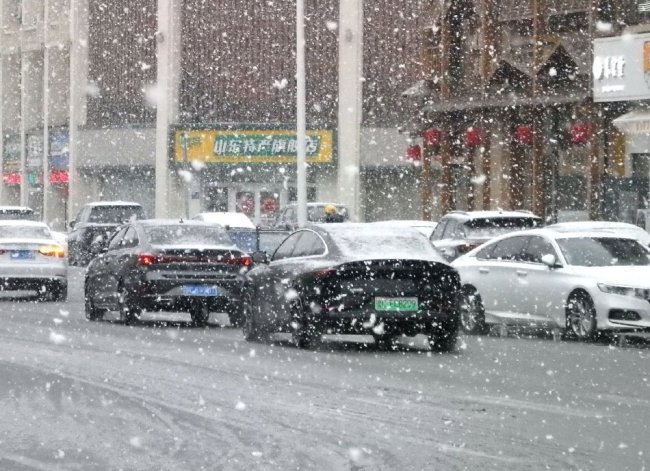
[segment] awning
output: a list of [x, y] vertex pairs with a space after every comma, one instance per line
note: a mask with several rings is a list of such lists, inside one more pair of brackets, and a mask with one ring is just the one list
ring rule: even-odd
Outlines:
[[621, 131], [628, 135], [639, 135], [650, 136], [650, 110], [635, 110], [624, 114], [613, 120], [613, 124]]

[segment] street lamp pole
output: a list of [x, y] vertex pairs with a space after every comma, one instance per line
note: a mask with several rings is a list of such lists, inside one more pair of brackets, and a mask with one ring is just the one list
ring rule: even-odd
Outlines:
[[306, 163], [306, 96], [305, 73], [305, 48], [304, 25], [304, 0], [297, 0], [296, 7], [296, 71], [297, 93], [297, 113], [296, 117], [297, 135], [297, 217], [298, 225], [302, 227], [307, 224], [307, 193], [306, 174], [307, 170]]

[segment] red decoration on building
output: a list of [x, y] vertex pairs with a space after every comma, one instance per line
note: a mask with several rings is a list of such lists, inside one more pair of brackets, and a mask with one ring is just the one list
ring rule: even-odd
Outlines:
[[515, 130], [515, 141], [517, 144], [524, 145], [528, 146], [533, 144], [533, 138], [534, 134], [533, 131], [532, 126], [528, 125], [519, 125]]
[[572, 125], [570, 132], [570, 140], [572, 144], [577, 145], [583, 145], [588, 143], [591, 138], [593, 133], [591, 125], [589, 123], [581, 122], [577, 122]]
[[433, 128], [429, 128], [423, 131], [423, 135], [424, 143], [427, 145], [435, 147], [440, 146], [442, 141], [442, 132], [438, 129]]
[[477, 128], [473, 127], [469, 127], [465, 133], [465, 142], [466, 146], [471, 148], [480, 146], [482, 142], [482, 138], [481, 131]]
[[19, 173], [4, 173], [3, 176], [3, 181], [5, 185], [9, 186], [13, 186], [20, 185], [21, 183], [21, 174]]
[[69, 181], [69, 175], [67, 170], [57, 170], [55, 171], [51, 171], [50, 173], [49, 180], [51, 184], [67, 184]]
[[412, 144], [408, 146], [407, 151], [407, 159], [413, 161], [420, 161], [422, 158], [422, 151], [420, 146], [418, 145]]

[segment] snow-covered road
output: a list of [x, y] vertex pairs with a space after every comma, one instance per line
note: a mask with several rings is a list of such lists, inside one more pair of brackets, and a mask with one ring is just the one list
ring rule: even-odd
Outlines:
[[419, 341], [396, 352], [383, 352], [356, 342], [327, 341], [319, 351], [300, 351], [279, 337], [274, 344], [252, 344], [244, 341], [240, 330], [227, 327], [194, 328], [183, 322], [164, 324], [151, 321], [128, 327], [118, 323], [85, 321], [81, 296], [81, 270], [73, 269], [70, 300], [64, 304], [0, 301], [0, 470], [211, 469], [370, 469], [514, 469], [650, 470], [650, 349], [646, 344], [623, 348], [608, 345], [556, 342], [548, 338], [463, 337], [456, 354], [430, 354]]

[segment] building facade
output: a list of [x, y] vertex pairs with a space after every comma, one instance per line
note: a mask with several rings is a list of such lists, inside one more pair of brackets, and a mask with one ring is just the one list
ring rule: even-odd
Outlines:
[[454, 209], [528, 209], [550, 221], [602, 217], [603, 179], [613, 164], [604, 130], [603, 109], [592, 101], [592, 40], [598, 36], [610, 12], [605, 2], [592, 0], [462, 0], [433, 2], [428, 15], [429, 23], [424, 32], [422, 55], [425, 71], [424, 91], [419, 105], [420, 121], [412, 130], [416, 136], [423, 137], [424, 157], [433, 161], [433, 184], [439, 197], [441, 213]]
[[1, 36], [0, 50], [0, 154], [2, 158], [2, 182], [0, 192], [2, 204], [19, 205], [29, 205], [42, 217], [56, 227], [63, 227], [67, 217], [66, 212], [68, 172], [68, 125], [69, 59], [70, 41], [68, 17], [69, 7], [67, 0], [1, 0], [0, 7]]
[[[244, 210], [261, 224], [271, 219], [283, 204], [296, 198], [295, 145], [295, 6], [289, 2], [252, 2], [183, 0], [164, 2], [153, 0], [2, 0], [2, 22], [16, 21], [16, 40], [35, 48], [34, 68], [24, 65], [32, 52], [18, 52], [3, 42], [3, 131], [4, 137], [2, 203], [39, 205], [32, 187], [22, 182], [37, 150], [36, 137], [48, 129], [48, 163], [51, 170], [71, 157], [69, 179], [60, 173], [45, 183], [52, 197], [45, 199], [46, 220], [69, 221], [84, 202], [119, 199], [140, 202], [151, 216], [156, 213], [157, 187], [165, 185], [164, 214], [187, 217], [204, 210]], [[419, 169], [403, 156], [408, 138], [399, 129], [410, 113], [401, 100], [401, 92], [420, 77], [421, 66], [418, 54], [421, 26], [420, 2], [405, 0], [382, 0], [363, 3], [363, 108], [360, 166], [343, 170], [358, 173], [361, 190], [359, 220], [421, 217]], [[338, 200], [339, 159], [338, 120], [339, 79], [337, 66], [339, 0], [306, 1], [308, 161], [308, 199], [313, 200]], [[44, 15], [45, 4], [65, 21], [55, 28], [40, 19], [34, 37], [42, 38], [56, 30], [60, 49], [29, 40], [23, 20], [15, 20], [15, 9]], [[42, 65], [44, 50], [48, 50], [50, 97], [45, 105]], [[160, 131], [165, 132], [165, 162], [160, 166]], [[73, 142], [66, 146], [68, 125]], [[162, 105], [167, 120], [161, 128]], [[156, 168], [164, 168], [165, 175], [156, 175]], [[31, 115], [18, 112], [33, 109]]]

